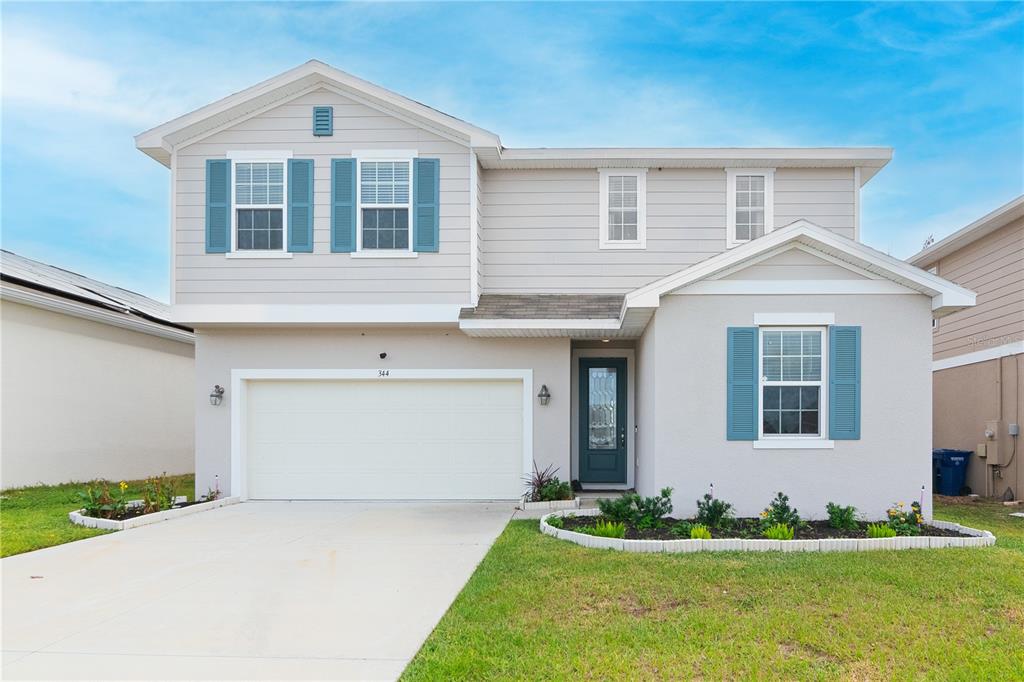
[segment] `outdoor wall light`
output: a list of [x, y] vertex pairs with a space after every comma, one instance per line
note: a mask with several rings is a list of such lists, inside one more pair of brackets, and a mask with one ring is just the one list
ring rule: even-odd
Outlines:
[[210, 404], [213, 406], [219, 406], [222, 402], [225, 391], [223, 387], [219, 385], [215, 385], [209, 395]]
[[542, 384], [540, 391], [537, 395], [542, 406], [546, 406], [549, 402], [551, 395], [547, 386]]

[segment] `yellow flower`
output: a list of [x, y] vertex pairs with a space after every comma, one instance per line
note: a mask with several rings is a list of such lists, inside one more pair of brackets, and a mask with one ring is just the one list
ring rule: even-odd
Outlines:
[[123, 492], [127, 489], [128, 485], [125, 481], [121, 481], [119, 485], [121, 491]]

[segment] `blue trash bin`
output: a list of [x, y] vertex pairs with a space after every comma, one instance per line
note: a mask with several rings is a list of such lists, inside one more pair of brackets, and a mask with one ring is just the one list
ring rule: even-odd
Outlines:
[[958, 496], [970, 491], [965, 486], [967, 468], [970, 457], [973, 453], [969, 451], [953, 449], [934, 449], [932, 454], [933, 468], [933, 489], [935, 493], [948, 496]]

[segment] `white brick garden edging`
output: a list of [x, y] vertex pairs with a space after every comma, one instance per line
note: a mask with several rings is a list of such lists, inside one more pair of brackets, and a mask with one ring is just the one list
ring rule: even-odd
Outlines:
[[560, 511], [547, 514], [540, 519], [540, 532], [586, 547], [608, 549], [632, 552], [668, 552], [731, 551], [860, 551], [958, 547], [979, 547], [995, 545], [996, 538], [991, 532], [971, 528], [947, 521], [934, 520], [929, 523], [938, 528], [960, 532], [973, 537], [909, 536], [899, 536], [891, 538], [857, 538], [790, 540], [786, 541], [762, 539], [658, 540], [636, 540], [598, 537], [550, 526], [546, 520], [553, 516], [566, 516], [571, 513], [577, 516], [600, 516], [600, 509], [582, 509], [575, 512]]
[[70, 512], [68, 516], [70, 521], [75, 524], [87, 527], [108, 530], [123, 530], [151, 524], [209, 510], [241, 502], [239, 497], [226, 497], [217, 500], [195, 504], [180, 508], [151, 513], [122, 520], [105, 519], [86, 516], [79, 510]]
[[580, 498], [575, 498], [571, 500], [548, 501], [536, 502], [528, 502], [524, 501], [520, 503], [519, 508], [525, 511], [535, 511], [546, 510], [550, 511], [563, 510], [571, 510], [580, 508]]

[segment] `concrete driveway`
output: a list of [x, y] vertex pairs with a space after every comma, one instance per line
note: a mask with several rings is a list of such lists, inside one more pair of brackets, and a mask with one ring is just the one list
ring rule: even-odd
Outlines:
[[513, 504], [288, 502], [249, 502], [149, 526], [2, 559], [3, 679], [396, 679], [424, 641], [513, 514]]

